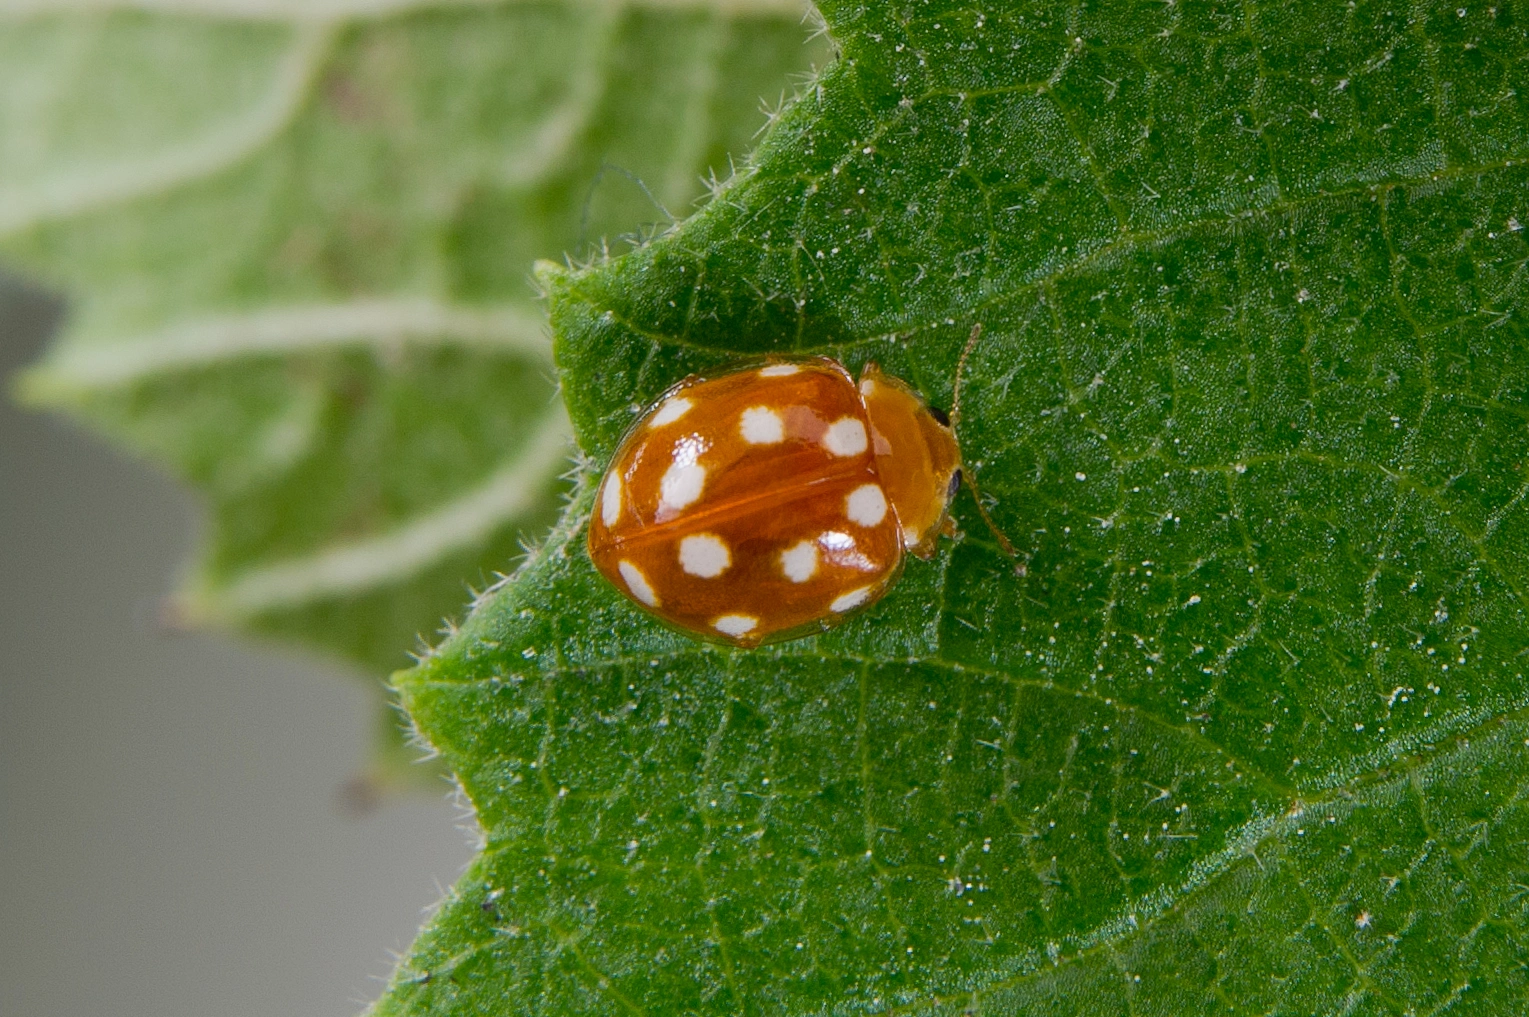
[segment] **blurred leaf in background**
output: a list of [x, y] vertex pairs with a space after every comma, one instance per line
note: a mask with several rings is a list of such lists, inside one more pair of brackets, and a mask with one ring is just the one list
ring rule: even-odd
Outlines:
[[[64, 334], [17, 386], [28, 404], [62, 410], [191, 482], [210, 511], [209, 535], [174, 602], [175, 615], [320, 647], [382, 676], [407, 662], [406, 653], [519, 556], [519, 541], [539, 536], [555, 515], [570, 450], [568, 421], [555, 388], [543, 311], [529, 277], [533, 259], [597, 250], [610, 240], [685, 213], [766, 120], [760, 102], [776, 103], [827, 49], [807, 44], [800, 3], [301, 3], [182, 3], [163, 14], [110, 3], [0, 5], [0, 259], [68, 297]], [[397, 781], [412, 770], [391, 711], [379, 705], [380, 746], [372, 777]]]

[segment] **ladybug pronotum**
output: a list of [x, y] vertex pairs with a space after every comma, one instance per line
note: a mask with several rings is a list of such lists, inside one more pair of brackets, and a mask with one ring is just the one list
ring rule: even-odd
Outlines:
[[629, 598], [668, 624], [702, 638], [748, 647], [825, 629], [880, 598], [898, 577], [905, 552], [932, 558], [939, 535], [952, 532], [947, 512], [960, 476], [960, 455], [954, 432], [942, 413], [930, 409], [911, 388], [869, 364], [858, 383], [838, 361], [820, 357], [774, 362], [710, 378], [689, 377], [662, 395], [626, 434], [597, 492], [588, 539], [589, 555], [600, 572]]

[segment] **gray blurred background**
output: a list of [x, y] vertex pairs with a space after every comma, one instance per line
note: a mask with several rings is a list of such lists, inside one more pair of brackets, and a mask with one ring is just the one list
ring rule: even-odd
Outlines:
[[[344, 789], [368, 756], [373, 718], [362, 677], [286, 648], [169, 631], [159, 623], [159, 605], [198, 536], [195, 500], [173, 482], [58, 419], [22, 412], [0, 397], [0, 813], [0, 1016], [351, 1015], [379, 993], [395, 952], [407, 947], [424, 914], [471, 856], [459, 810], [441, 796], [393, 797], [357, 814]], [[0, 271], [0, 377], [35, 358], [59, 318], [61, 304]]]

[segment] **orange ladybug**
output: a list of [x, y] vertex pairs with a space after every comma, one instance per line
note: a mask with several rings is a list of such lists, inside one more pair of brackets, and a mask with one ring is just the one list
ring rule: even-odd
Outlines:
[[597, 492], [588, 538], [588, 551], [597, 569], [624, 594], [658, 618], [693, 635], [745, 647], [820, 631], [881, 598], [900, 573], [904, 552], [932, 558], [939, 535], [953, 532], [947, 512], [960, 478], [960, 453], [950, 421], [899, 380], [868, 364], [858, 381], [837, 360], [819, 357], [776, 361], [710, 378], [690, 377], [664, 393], [626, 434]]

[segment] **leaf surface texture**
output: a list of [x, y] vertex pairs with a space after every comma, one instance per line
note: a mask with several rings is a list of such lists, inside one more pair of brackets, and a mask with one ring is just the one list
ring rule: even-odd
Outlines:
[[965, 493], [955, 508], [967, 532], [864, 616], [828, 635], [757, 652], [728, 652], [666, 632], [597, 578], [582, 547], [593, 471], [545, 548], [399, 686], [411, 715], [461, 779], [484, 827], [485, 849], [404, 962], [379, 1014], [1507, 1014], [1525, 997], [1529, 744], [1529, 359], [1524, 324], [1529, 194], [1529, 46], [1511, 8], [1174, 3], [964, 5], [932, 2], [820, 5], [841, 56], [773, 125], [750, 164], [703, 211], [636, 252], [576, 271], [545, 266], [562, 381], [581, 446], [603, 464], [636, 410], [685, 374], [763, 353], [829, 353], [857, 369], [870, 358], [949, 406], [956, 357], [974, 322], [986, 328], [966, 381], [960, 439], [995, 519], [1021, 549], [1020, 565], [1000, 554]]

